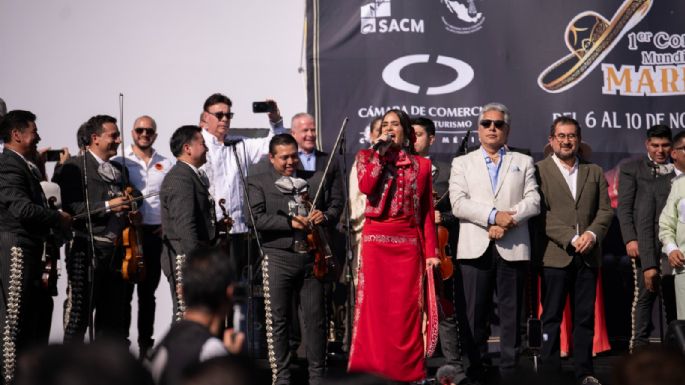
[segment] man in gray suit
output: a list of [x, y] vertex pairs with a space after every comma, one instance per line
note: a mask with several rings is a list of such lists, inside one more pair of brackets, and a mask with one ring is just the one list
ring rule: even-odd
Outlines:
[[207, 148], [199, 126], [182, 126], [173, 133], [170, 142], [171, 152], [177, 158], [177, 162], [165, 177], [160, 189], [161, 215], [163, 234], [163, 249], [161, 263], [162, 270], [169, 281], [174, 307], [175, 319], [180, 320], [184, 309], [182, 299], [178, 295], [182, 279], [179, 275], [185, 256], [199, 246], [209, 246], [215, 238], [215, 224], [214, 201], [208, 190], [209, 184], [206, 174], [200, 168], [206, 161]]
[[457, 261], [461, 276], [456, 279], [462, 283], [463, 292], [456, 294], [464, 297], [471, 335], [466, 336], [467, 349], [472, 363], [471, 374], [476, 377], [480, 375], [481, 355], [487, 354], [487, 324], [492, 301], [493, 289], [497, 291], [501, 333], [500, 341], [501, 353], [500, 372], [507, 377], [516, 370], [520, 340], [519, 330], [521, 306], [525, 277], [530, 257], [530, 238], [527, 221], [540, 212], [540, 198], [537, 189], [533, 159], [529, 156], [507, 150], [506, 144], [510, 128], [510, 117], [508, 109], [503, 104], [491, 103], [483, 107], [479, 120], [478, 134], [481, 144], [480, 149], [453, 159], [449, 187], [453, 213], [459, 219], [460, 229], [457, 250]]
[[611, 222], [613, 215], [608, 194], [608, 185], [600, 167], [580, 159], [577, 154], [581, 138], [581, 128], [574, 119], [563, 116], [554, 120], [549, 138], [554, 154], [537, 163], [542, 203], [542, 213], [537, 230], [544, 233], [539, 235], [540, 245], [536, 250], [541, 253], [543, 268], [542, 278], [543, 306], [542, 322], [543, 326], [543, 337], [542, 356], [544, 368], [551, 371], [560, 371], [560, 327], [567, 294], [573, 293], [574, 302], [573, 337], [575, 374], [580, 384], [599, 384], [594, 375], [592, 360], [592, 346], [594, 331], [594, 310], [597, 270], [601, 262], [601, 242]]
[[265, 256], [262, 265], [267, 323], [267, 338], [271, 368], [275, 384], [291, 384], [289, 337], [294, 313], [292, 296], [296, 296], [301, 305], [304, 328], [303, 332], [309, 367], [309, 384], [320, 384], [324, 373], [325, 353], [325, 328], [323, 283], [313, 276], [313, 253], [298, 248], [296, 242], [297, 236], [312, 226], [325, 226], [330, 223], [336, 223], [341, 212], [343, 201], [332, 187], [333, 182], [327, 178], [314, 208], [307, 215], [298, 210], [300, 191], [308, 185], [309, 196], [314, 195], [322, 179], [322, 173], [298, 169], [300, 160], [295, 139], [286, 133], [272, 137], [269, 148], [269, 158], [272, 166], [268, 171], [248, 177], [248, 191], [255, 219], [255, 226], [260, 235]]

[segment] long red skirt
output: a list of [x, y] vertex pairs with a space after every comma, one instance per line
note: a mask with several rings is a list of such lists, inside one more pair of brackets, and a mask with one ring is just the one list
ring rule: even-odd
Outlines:
[[409, 218], [400, 218], [391, 220], [377, 221], [367, 219], [362, 232], [362, 244], [353, 337], [348, 370], [354, 372], [371, 372], [396, 381], [410, 382], [425, 379], [424, 352], [424, 343], [422, 333], [422, 276], [425, 266], [417, 228], [412, 226]]

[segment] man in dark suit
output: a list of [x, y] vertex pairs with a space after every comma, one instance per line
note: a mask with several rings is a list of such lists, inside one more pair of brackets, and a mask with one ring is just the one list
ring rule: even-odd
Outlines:
[[[435, 207], [435, 226], [444, 226], [449, 232], [449, 237], [445, 252], [447, 256], [454, 259], [458, 237], [459, 221], [453, 214], [448, 192], [449, 185], [450, 167], [448, 163], [435, 160], [432, 160], [432, 177], [434, 197], [437, 203]], [[465, 379], [464, 370], [460, 352], [458, 331], [457, 314], [454, 309], [455, 290], [453, 278], [443, 281], [444, 295], [450, 302], [449, 307], [442, 307], [446, 315], [440, 320], [439, 329], [440, 345], [447, 364], [452, 366], [458, 371], [453, 382], [458, 384]], [[424, 117], [418, 117], [411, 120], [416, 138], [414, 148], [419, 156], [430, 158], [430, 149], [435, 139], [435, 126], [432, 120]], [[462, 324], [466, 325], [466, 319]], [[453, 266], [456, 261], [452, 260]], [[460, 313], [464, 314], [463, 308]]]
[[200, 126], [182, 126], [173, 133], [170, 142], [171, 152], [177, 158], [177, 162], [165, 177], [160, 189], [161, 215], [164, 243], [161, 263], [162, 269], [169, 282], [174, 306], [175, 319], [180, 320], [183, 315], [184, 305], [179, 295], [183, 279], [179, 275], [186, 255], [199, 246], [209, 246], [215, 238], [216, 233], [214, 205], [214, 201], [208, 190], [209, 182], [206, 173], [199, 168], [206, 162], [207, 149]]
[[567, 294], [573, 293], [574, 302], [573, 337], [575, 374], [580, 384], [599, 384], [594, 375], [592, 359], [592, 346], [594, 331], [594, 307], [597, 273], [601, 260], [600, 244], [611, 222], [613, 215], [608, 194], [608, 186], [600, 167], [580, 159], [577, 154], [581, 138], [581, 128], [576, 120], [563, 116], [554, 120], [549, 138], [554, 154], [537, 163], [537, 171], [541, 194], [542, 209], [539, 231], [545, 233], [536, 238], [542, 243], [535, 249], [542, 254], [535, 257], [543, 263], [542, 275], [543, 311], [541, 318], [544, 336], [542, 350], [543, 368], [552, 372], [560, 370], [560, 326]]
[[[65, 342], [78, 342], [82, 341], [93, 310], [96, 311], [94, 330], [98, 337], [107, 336], [126, 341], [130, 316], [130, 300], [134, 286], [122, 278], [121, 271], [123, 252], [120, 242], [123, 229], [127, 224], [130, 206], [126, 198], [121, 196], [125, 171], [119, 163], [109, 161], [115, 155], [121, 141], [115, 118], [105, 115], [98, 115], [89, 119], [84, 125], [86, 145], [85, 154], [69, 159], [53, 179], [61, 188], [63, 209], [73, 215], [84, 215], [91, 210], [90, 220], [84, 218], [76, 222], [74, 228], [74, 239], [67, 257], [67, 268], [69, 287], [66, 310]], [[83, 184], [87, 176], [87, 185]]]
[[[269, 158], [272, 167], [266, 172], [248, 178], [248, 190], [255, 218], [255, 228], [260, 232], [265, 258], [262, 263], [267, 321], [267, 338], [272, 373], [276, 384], [291, 384], [289, 337], [294, 310], [292, 297], [297, 296], [301, 305], [309, 371], [309, 384], [319, 384], [324, 373], [325, 353], [325, 326], [323, 284], [313, 276], [314, 255], [310, 252], [299, 250], [294, 240], [312, 226], [325, 226], [330, 223], [336, 223], [342, 209], [343, 201], [331, 187], [333, 182], [327, 179], [315, 207], [305, 214], [298, 210], [301, 189], [307, 186], [310, 195], [314, 195], [322, 179], [322, 173], [298, 169], [299, 159], [297, 151], [297, 141], [287, 133], [274, 136], [270, 143]], [[294, 195], [282, 183], [292, 183], [300, 188]]]
[[[331, 155], [317, 149], [317, 132], [314, 117], [307, 113], [301, 112], [294, 115], [291, 120], [291, 134], [297, 143], [299, 160], [298, 169], [313, 172], [323, 172]], [[343, 182], [339, 162], [334, 159], [326, 176], [327, 181], [330, 185], [333, 193], [343, 198]], [[294, 354], [300, 346], [301, 338], [299, 316], [298, 304], [294, 303], [294, 320], [292, 326], [290, 347]], [[283, 130], [283, 121], [275, 101], [269, 101], [273, 103], [273, 113], [268, 116], [274, 132], [279, 132]], [[331, 223], [328, 230], [334, 247], [334, 253], [345, 248], [340, 243], [344, 242], [344, 234], [341, 234], [334, 229], [335, 224]], [[266, 172], [272, 168], [271, 163], [268, 158], [264, 158], [250, 169], [250, 175], [256, 175]], [[343, 252], [339, 252], [335, 256], [342, 266]], [[327, 292], [332, 288], [327, 287]], [[332, 305], [330, 302], [327, 306]]]
[[40, 183], [42, 176], [32, 160], [36, 154], [36, 146], [40, 139], [35, 122], [36, 116], [28, 111], [15, 110], [8, 113], [0, 123], [0, 138], [4, 143], [4, 150], [0, 157], [0, 280], [2, 284], [2, 294], [0, 298], [0, 325], [3, 329], [2, 354], [3, 358], [2, 377], [5, 383], [12, 383], [16, 354], [35, 344], [47, 344], [52, 313], [52, 300], [50, 291], [42, 286], [42, 275], [44, 271], [43, 249], [51, 230], [59, 227], [64, 231], [69, 229], [71, 218], [69, 214], [48, 208]]
[[[639, 259], [643, 274], [644, 288], [647, 292], [645, 296], [650, 297], [661, 294], [666, 312], [665, 317], [666, 324], [675, 318], [675, 311], [672, 307], [674, 299], [673, 294], [673, 279], [663, 279], [671, 268], [667, 263], [667, 258], [661, 259], [664, 255], [662, 251], [663, 246], [659, 240], [659, 218], [667, 201], [673, 180], [685, 172], [685, 130], [674, 136], [670, 154], [674, 166], [672, 172], [662, 175], [655, 176], [653, 182], [645, 185], [643, 189], [639, 190], [635, 200], [641, 203], [636, 206], [635, 217], [635, 222], [639, 252]], [[651, 307], [649, 307], [648, 317], [651, 317]]]
[[[664, 125], [656, 125], [647, 130], [647, 137], [645, 144], [647, 152], [646, 156], [621, 165], [619, 176], [617, 213], [627, 254], [631, 259], [635, 278], [636, 294], [633, 299], [632, 330], [630, 344], [630, 350], [647, 344], [651, 329], [651, 319], [653, 306], [657, 297], [656, 291], [646, 289], [646, 280], [650, 287], [658, 275], [656, 265], [660, 252], [654, 249], [654, 244], [644, 245], [640, 242], [640, 234], [637, 230], [637, 223], [640, 219], [638, 213], [643, 202], [639, 197], [645, 197], [649, 186], [655, 183], [655, 179], [672, 172], [673, 167], [670, 163], [669, 155], [672, 145], [672, 133], [669, 127]], [[660, 210], [655, 213], [646, 213], [643, 209], [642, 214], [651, 218], [656, 216], [657, 222]]]

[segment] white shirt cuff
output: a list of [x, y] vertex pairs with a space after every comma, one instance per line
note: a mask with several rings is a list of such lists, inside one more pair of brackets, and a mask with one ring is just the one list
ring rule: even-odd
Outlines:
[[676, 244], [672, 243], [668, 243], [670, 244], [666, 244], [663, 248], [663, 252], [668, 256], [671, 252], [675, 250], [679, 250], [679, 249]]
[[108, 213], [111, 211], [110, 208], [110, 206], [109, 201], [106, 201], [105, 204], [105, 212]]

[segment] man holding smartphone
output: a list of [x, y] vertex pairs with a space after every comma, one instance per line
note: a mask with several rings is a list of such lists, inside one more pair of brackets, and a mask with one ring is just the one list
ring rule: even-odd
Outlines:
[[[230, 234], [229, 256], [231, 260], [231, 270], [238, 278], [247, 258], [247, 237], [249, 220], [244, 210], [242, 178], [239, 173], [247, 174], [248, 167], [258, 162], [268, 153], [269, 143], [274, 134], [282, 133], [282, 129], [272, 129], [266, 137], [243, 139], [228, 146], [224, 142], [228, 137], [231, 121], [234, 115], [231, 111], [232, 102], [226, 95], [215, 93], [207, 98], [203, 106], [200, 124], [207, 149], [207, 161], [201, 168], [208, 176], [210, 193], [216, 203], [217, 222], [221, 222], [224, 218], [219, 202], [223, 199], [226, 203], [227, 215], [234, 221]], [[268, 114], [272, 123], [276, 123], [280, 116], [276, 114]], [[240, 164], [236, 163], [235, 149]]]

